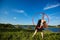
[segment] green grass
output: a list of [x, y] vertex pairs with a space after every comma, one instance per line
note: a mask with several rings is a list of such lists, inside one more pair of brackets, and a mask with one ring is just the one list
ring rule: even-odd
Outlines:
[[[34, 31], [32, 32], [33, 31], [29, 31], [25, 30], [27, 31], [22, 30], [20, 31], [15, 31], [17, 32], [11, 31], [13, 32], [9, 31], [11, 32], [7, 31], [8, 32], [4, 31], [6, 32], [0, 32], [0, 40], [42, 40], [40, 33], [39, 31], [32, 39], [33, 32], [34, 33]], [[60, 33], [55, 33], [48, 31], [44, 31], [44, 40], [60, 40]]]

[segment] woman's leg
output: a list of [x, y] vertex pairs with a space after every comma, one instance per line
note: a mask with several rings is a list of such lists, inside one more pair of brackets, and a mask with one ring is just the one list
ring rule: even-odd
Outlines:
[[34, 37], [36, 35], [37, 31], [37, 29], [36, 29], [32, 37]]
[[41, 32], [42, 40], [44, 36], [44, 34], [45, 33]]

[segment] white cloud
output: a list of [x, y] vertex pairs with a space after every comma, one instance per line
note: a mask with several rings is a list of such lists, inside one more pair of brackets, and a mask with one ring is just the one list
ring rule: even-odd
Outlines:
[[42, 10], [47, 10], [53, 8], [60, 6], [60, 4], [55, 4], [53, 5], [49, 5], [48, 7], [48, 5]]
[[24, 10], [14, 10], [15, 12], [20, 13], [24, 13]]
[[6, 10], [1, 10], [0, 14], [1, 13], [7, 15], [8, 13], [8, 11]]
[[60, 17], [57, 16], [53, 16], [49, 15], [49, 20], [53, 22], [55, 20], [57, 23], [59, 19], [60, 21]]
[[49, 25], [58, 25], [60, 22], [60, 18], [56, 16], [49, 15]]
[[13, 17], [13, 19], [16, 19], [16, 17]]
[[23, 10], [13, 10], [13, 11], [18, 13], [22, 13], [24, 16], [29, 17], [25, 11]]
[[8, 14], [8, 12], [6, 11], [3, 13]]

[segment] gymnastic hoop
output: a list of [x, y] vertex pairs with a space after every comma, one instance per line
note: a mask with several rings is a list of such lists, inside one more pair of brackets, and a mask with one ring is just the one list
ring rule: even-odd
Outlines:
[[[42, 14], [42, 18], [43, 20], [44, 18], [43, 17], [46, 16], [48, 20], [48, 21], [47, 25], [49, 23], [49, 19], [48, 15], [42, 12], [38, 12], [40, 13], [35, 13], [33, 17], [32, 18], [32, 22], [34, 26], [36, 26], [34, 22], [34, 17], [38, 14]], [[44, 15], [45, 16], [43, 16], [43, 15]]]

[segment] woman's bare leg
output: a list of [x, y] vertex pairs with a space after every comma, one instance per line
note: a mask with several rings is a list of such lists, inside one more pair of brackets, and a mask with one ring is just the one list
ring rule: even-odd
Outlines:
[[44, 34], [45, 33], [41, 32], [42, 40], [44, 36]]
[[32, 37], [34, 37], [36, 35], [37, 31], [36, 29]]

